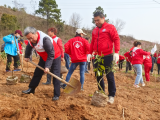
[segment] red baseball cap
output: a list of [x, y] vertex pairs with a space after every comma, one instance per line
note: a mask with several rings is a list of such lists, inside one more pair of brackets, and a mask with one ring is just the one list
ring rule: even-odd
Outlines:
[[16, 33], [20, 34], [21, 37], [23, 37], [22, 32], [20, 30], [16, 30], [15, 33], [16, 35]]

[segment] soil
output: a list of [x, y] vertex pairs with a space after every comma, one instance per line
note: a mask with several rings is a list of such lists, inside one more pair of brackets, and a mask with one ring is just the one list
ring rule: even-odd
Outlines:
[[[134, 88], [133, 86], [135, 78], [136, 77], [132, 71], [126, 74], [124, 67], [122, 71], [117, 71], [115, 74], [116, 87], [117, 89], [114, 105], [107, 104], [106, 107], [96, 107], [91, 104], [92, 96], [97, 89], [97, 84], [94, 75], [89, 74], [85, 74], [84, 90], [77, 94], [73, 96], [66, 96], [63, 94], [63, 90], [61, 90], [61, 95], [59, 101], [52, 101], [53, 93], [53, 85], [42, 85], [42, 82], [46, 82], [46, 75], [44, 75], [39, 85], [36, 89], [34, 94], [25, 95], [27, 94], [22, 94], [22, 90], [28, 90], [28, 83], [18, 83], [15, 85], [6, 85], [6, 80], [7, 76], [11, 76], [11, 72], [6, 74], [5, 69], [5, 64], [0, 63], [1, 64], [0, 71], [0, 120], [125, 120], [160, 120], [160, 82], [155, 82], [155, 77], [151, 76], [151, 81], [144, 87], [138, 88]], [[28, 63], [28, 67], [27, 74], [32, 76], [35, 68], [36, 67]], [[74, 70], [76, 71], [72, 74], [80, 80], [79, 70]], [[14, 72], [14, 75], [20, 78], [22, 73], [23, 74], [27, 72]], [[108, 88], [107, 81], [105, 77], [106, 91], [107, 94]], [[27, 67], [26, 61], [24, 64], [24, 71], [26, 71]], [[35, 58], [34, 62], [39, 62]], [[66, 74], [62, 75], [65, 79]]]

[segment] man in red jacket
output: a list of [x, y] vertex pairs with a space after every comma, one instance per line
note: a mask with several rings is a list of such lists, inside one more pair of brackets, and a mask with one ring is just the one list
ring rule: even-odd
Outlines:
[[[48, 31], [48, 35], [56, 42], [60, 49], [61, 53], [61, 61], [64, 61], [64, 54], [63, 49], [62, 40], [58, 37], [56, 36], [57, 32], [57, 29], [55, 28], [49, 28]], [[46, 83], [44, 83], [42, 84], [47, 85], [51, 84], [51, 75], [47, 74], [47, 79]], [[61, 76], [62, 78], [62, 75]]]
[[[87, 54], [89, 53], [90, 45], [89, 47], [89, 43], [85, 38], [84, 40], [83, 35], [87, 35], [80, 29], [77, 29], [76, 32], [76, 36], [68, 41], [64, 46], [65, 48], [65, 53], [67, 53], [71, 58], [72, 63], [69, 69], [69, 71], [66, 78], [66, 81], [69, 82], [71, 76], [74, 71], [79, 64], [80, 66], [80, 78], [81, 86], [81, 90], [83, 90], [83, 86], [85, 78], [84, 79], [85, 67], [87, 60]], [[60, 87], [65, 88], [66, 86], [66, 84], [64, 84]]]
[[[98, 55], [104, 55], [103, 60], [104, 58], [104, 66], [107, 67], [112, 67], [112, 65], [113, 59], [116, 64], [119, 59], [120, 41], [120, 39], [116, 29], [114, 26], [105, 22], [105, 18], [102, 12], [96, 12], [94, 15], [94, 21], [97, 27], [93, 30], [92, 35], [92, 39], [90, 47], [90, 53], [91, 55], [93, 51], [94, 52], [98, 53]], [[112, 104], [114, 101], [114, 97], [116, 92], [116, 88], [115, 84], [114, 75], [112, 71], [106, 75], [108, 82], [109, 100], [108, 102]], [[97, 81], [98, 83], [101, 79], [100, 85], [103, 90], [104, 91], [105, 91], [104, 80], [102, 79], [101, 81], [102, 76], [98, 77], [97, 75]], [[113, 56], [113, 45], [114, 43], [114, 46], [115, 52]], [[108, 69], [105, 69], [106, 73], [107, 73]], [[96, 63], [95, 67], [98, 67]], [[98, 86], [99, 90], [101, 89]]]
[[128, 68], [130, 70], [132, 70], [131, 61], [132, 63], [132, 51], [128, 52], [127, 51], [124, 55], [126, 58], [126, 62], [127, 60], [126, 65], [126, 74], [128, 72]]
[[[34, 93], [35, 91], [35, 89], [38, 85], [41, 79], [44, 72], [47, 73], [51, 70], [52, 73], [59, 77], [60, 77], [61, 56], [61, 53], [59, 48], [57, 44], [53, 41], [51, 37], [50, 37], [46, 34], [41, 31], [37, 31], [35, 28], [31, 27], [27, 27], [24, 31], [24, 34], [29, 41], [29, 43], [26, 48], [25, 55], [24, 61], [25, 60], [27, 63], [29, 60], [29, 59], [32, 49], [34, 48], [40, 56], [40, 59], [38, 65], [46, 69], [44, 71], [38, 68], [35, 69], [33, 77], [29, 85], [29, 89], [25, 91], [21, 91], [26, 94]], [[54, 96], [52, 100], [58, 100], [60, 95], [60, 81], [55, 78], [53, 78], [54, 92]]]
[[122, 70], [124, 59], [125, 61], [125, 57], [121, 55], [119, 55], [119, 70]]

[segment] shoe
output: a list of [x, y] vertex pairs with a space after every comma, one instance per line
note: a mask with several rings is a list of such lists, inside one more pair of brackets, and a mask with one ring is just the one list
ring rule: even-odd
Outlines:
[[59, 97], [53, 97], [52, 100], [54, 101], [59, 100]]
[[81, 91], [84, 91], [83, 87], [82, 89], [81, 87]]
[[145, 85], [144, 81], [142, 84], [143, 88]]
[[134, 84], [133, 86], [136, 88], [139, 88], [141, 86], [137, 85]]
[[6, 72], [11, 72], [11, 70], [6, 70]]
[[85, 73], [89, 73], [87, 70]]
[[50, 85], [52, 83], [48, 82], [45, 82], [47, 83], [41, 83], [45, 85]]
[[111, 104], [115, 103], [114, 102], [114, 97], [110, 96], [109, 97], [108, 103]]
[[35, 88], [29, 88], [28, 90], [24, 91], [21, 92], [27, 94], [33, 93], [34, 95], [35, 91]]
[[21, 71], [21, 69], [16, 68], [12, 71]]
[[63, 84], [64, 85], [60, 85], [60, 88], [65, 89], [67, 85]]

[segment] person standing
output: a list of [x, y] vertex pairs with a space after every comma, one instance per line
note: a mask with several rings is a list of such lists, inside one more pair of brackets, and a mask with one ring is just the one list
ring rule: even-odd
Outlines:
[[132, 51], [128, 52], [127, 51], [124, 55], [126, 58], [126, 73], [128, 72], [128, 68], [130, 70], [132, 70], [132, 64], [131, 66], [132, 58]]
[[[18, 69], [19, 63], [17, 62], [20, 62], [20, 59], [18, 54], [20, 53], [19, 50], [18, 42], [18, 38], [20, 38], [20, 36], [23, 37], [22, 32], [20, 30], [16, 30], [15, 33], [16, 34], [11, 34], [4, 37], [3, 38], [4, 43], [5, 41], [5, 45], [4, 50], [7, 55], [7, 59], [6, 72], [10, 72], [10, 65], [12, 61], [12, 56], [14, 60], [14, 70], [12, 71], [19, 71], [22, 69]], [[17, 49], [18, 47], [18, 51]]]
[[158, 71], [158, 75], [159, 75], [160, 67], [160, 50], [159, 52], [157, 62]]
[[[87, 61], [85, 67], [85, 73], [89, 73], [88, 70], [88, 66], [90, 65], [90, 61], [91, 55], [88, 54], [87, 57]], [[90, 39], [86, 37], [85, 39], [86, 39], [89, 43]]]
[[[109, 67], [111, 68], [113, 64], [112, 62], [114, 61], [116, 64], [119, 59], [120, 41], [120, 39], [116, 29], [114, 26], [114, 25], [106, 23], [105, 21], [105, 17], [103, 13], [98, 11], [94, 15], [94, 21], [97, 27], [95, 28], [94, 29], [92, 33], [92, 38], [90, 48], [90, 54], [92, 54], [94, 52], [98, 54], [99, 55], [104, 55], [103, 60], [104, 58], [104, 65], [105, 67]], [[114, 73], [111, 71], [106, 75], [108, 82], [108, 86], [109, 98], [108, 102], [112, 104], [113, 102], [114, 104], [114, 98], [116, 91], [115, 81], [114, 77]], [[105, 86], [103, 78], [101, 81], [101, 79], [103, 75], [101, 76], [97, 76], [97, 82], [99, 83], [100, 80], [100, 85], [104, 92], [105, 90]], [[114, 43], [114, 48], [115, 52], [113, 56], [113, 45]], [[95, 65], [95, 68], [99, 67], [98, 66], [97, 62]], [[105, 72], [107, 73], [109, 69], [106, 69]], [[99, 90], [101, 90], [100, 87], [99, 88], [98, 86]]]
[[[35, 90], [39, 83], [45, 71], [45, 73], [48, 73], [49, 71], [59, 77], [60, 77], [61, 58], [61, 53], [59, 48], [57, 44], [53, 41], [51, 37], [50, 37], [46, 34], [41, 31], [37, 30], [33, 27], [28, 27], [24, 29], [24, 34], [29, 41], [29, 43], [26, 48], [25, 55], [25, 56], [24, 60], [27, 62], [29, 61], [30, 55], [33, 48], [36, 50], [40, 57], [40, 59], [38, 65], [44, 68], [45, 69], [44, 71], [36, 67], [33, 77], [29, 85], [29, 89], [21, 92], [28, 94], [33, 93], [34, 95]], [[53, 78], [54, 94], [53, 101], [58, 100], [60, 95], [60, 81], [55, 78]]]
[[119, 70], [122, 70], [124, 59], [125, 61], [125, 57], [121, 55], [119, 55]]
[[[61, 52], [61, 61], [64, 61], [64, 54], [63, 49], [62, 40], [58, 37], [56, 36], [57, 32], [57, 29], [55, 28], [49, 28], [48, 31], [48, 35], [55, 41], [59, 48]], [[46, 83], [42, 83], [45, 85], [47, 85], [51, 84], [51, 75], [49, 74], [47, 74], [47, 79]], [[62, 75], [61, 76], [62, 78]]]
[[156, 63], [156, 61], [155, 56], [154, 58], [152, 54], [151, 53], [152, 62], [151, 75], [153, 75], [153, 73], [154, 63]]
[[[89, 43], [85, 38], [84, 40], [83, 36], [86, 35], [81, 29], [77, 29], [76, 32], [76, 36], [68, 41], [64, 46], [65, 48], [65, 53], [69, 54], [71, 58], [72, 63], [69, 69], [69, 71], [66, 78], [66, 81], [69, 82], [71, 76], [74, 71], [79, 64], [80, 68], [80, 78], [81, 86], [81, 90], [84, 90], [83, 87], [84, 82], [85, 78], [84, 73], [85, 75], [85, 67], [87, 59], [87, 54], [89, 53], [90, 45], [89, 47]], [[62, 84], [64, 85], [60, 86], [64, 89], [66, 86], [66, 84]]]
[[134, 85], [133, 86], [137, 88], [141, 87], [139, 85], [140, 82], [142, 85], [143, 86], [145, 86], [145, 83], [143, 81], [142, 71], [143, 57], [145, 55], [150, 55], [150, 52], [143, 51], [141, 48], [141, 42], [137, 42], [136, 45], [133, 50], [132, 57], [132, 63], [137, 75], [135, 81]]
[[146, 55], [148, 56], [143, 56], [144, 61], [143, 59], [143, 61], [145, 73], [145, 77], [147, 82], [151, 81], [150, 80], [150, 71], [152, 67], [152, 59], [150, 55]]

